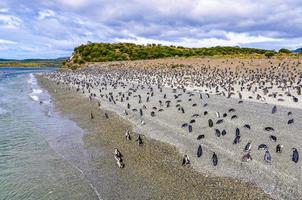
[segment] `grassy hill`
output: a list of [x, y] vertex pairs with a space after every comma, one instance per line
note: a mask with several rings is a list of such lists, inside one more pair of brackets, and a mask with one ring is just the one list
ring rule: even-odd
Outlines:
[[228, 57], [251, 58], [269, 58], [274, 57], [279, 58], [292, 56], [293, 57], [300, 57], [301, 54], [294, 54], [286, 49], [282, 49], [277, 52], [275, 51], [262, 49], [252, 48], [235, 47], [227, 46], [220, 46], [205, 48], [189, 48], [178, 46], [165, 46], [156, 44], [140, 45], [135, 44], [131, 43], [87, 43], [79, 46], [75, 48], [73, 53], [70, 59], [63, 63], [65, 67], [75, 69], [81, 66], [85, 65], [85, 63], [94, 62], [120, 61], [135, 60], [140, 60], [153, 59], [177, 57], [221, 57], [225, 58]]
[[25, 67], [58, 67], [62, 66], [63, 62], [67, 60], [69, 58], [59, 58], [55, 59], [27, 59], [23, 60], [5, 59], [0, 59], [0, 67], [20, 67], [18, 66]]

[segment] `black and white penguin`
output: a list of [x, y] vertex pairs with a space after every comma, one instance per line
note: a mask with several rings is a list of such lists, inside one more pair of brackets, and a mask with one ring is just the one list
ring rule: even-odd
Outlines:
[[293, 148], [293, 152], [292, 159], [293, 162], [298, 163], [299, 159], [299, 154], [297, 149], [295, 148]]
[[197, 151], [197, 156], [198, 158], [202, 156], [203, 152], [202, 146], [200, 145], [199, 144]]
[[182, 165], [185, 166], [190, 164], [190, 160], [188, 156], [186, 155], [185, 154], [182, 161]]
[[212, 159], [213, 166], [217, 166], [218, 164], [218, 158], [215, 152], [213, 152]]

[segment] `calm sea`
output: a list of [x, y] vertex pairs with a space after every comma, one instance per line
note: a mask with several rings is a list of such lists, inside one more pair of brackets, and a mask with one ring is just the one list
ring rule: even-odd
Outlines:
[[0, 200], [10, 200], [33, 199], [37, 200], [70, 199], [99, 199], [98, 195], [93, 186], [85, 177], [81, 167], [73, 165], [78, 159], [85, 160], [85, 150], [81, 140], [83, 132], [75, 123], [56, 112], [49, 95], [46, 91], [39, 87], [33, 73], [43, 73], [54, 69], [7, 68], [0, 68]]

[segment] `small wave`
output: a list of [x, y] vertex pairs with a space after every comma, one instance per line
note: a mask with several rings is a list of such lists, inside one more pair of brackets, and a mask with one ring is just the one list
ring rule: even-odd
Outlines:
[[35, 85], [37, 84], [37, 81], [32, 73], [29, 75], [30, 77], [27, 82], [30, 84]]
[[33, 89], [32, 95], [33, 94], [40, 94], [44, 92], [40, 89]]
[[5, 110], [5, 109], [0, 107], [0, 116], [5, 114], [9, 112], [10, 111]]
[[32, 100], [35, 101], [39, 101], [39, 97], [35, 95], [31, 94], [29, 95]]

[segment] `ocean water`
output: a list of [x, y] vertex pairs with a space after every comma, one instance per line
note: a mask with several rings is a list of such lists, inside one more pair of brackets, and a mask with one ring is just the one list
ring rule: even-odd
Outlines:
[[[72, 199], [100, 199], [99, 195], [93, 186], [86, 178], [83, 172], [85, 168], [85, 159], [89, 159], [85, 152], [84, 146], [81, 138], [84, 133], [74, 122], [60, 115], [60, 113], [56, 112], [49, 95], [46, 91], [39, 87], [33, 73], [43, 73], [54, 69], [42, 69], [0, 68], [0, 199], [3, 200], [39, 199], [37, 200]], [[81, 158], [81, 166], [73, 165]]]

